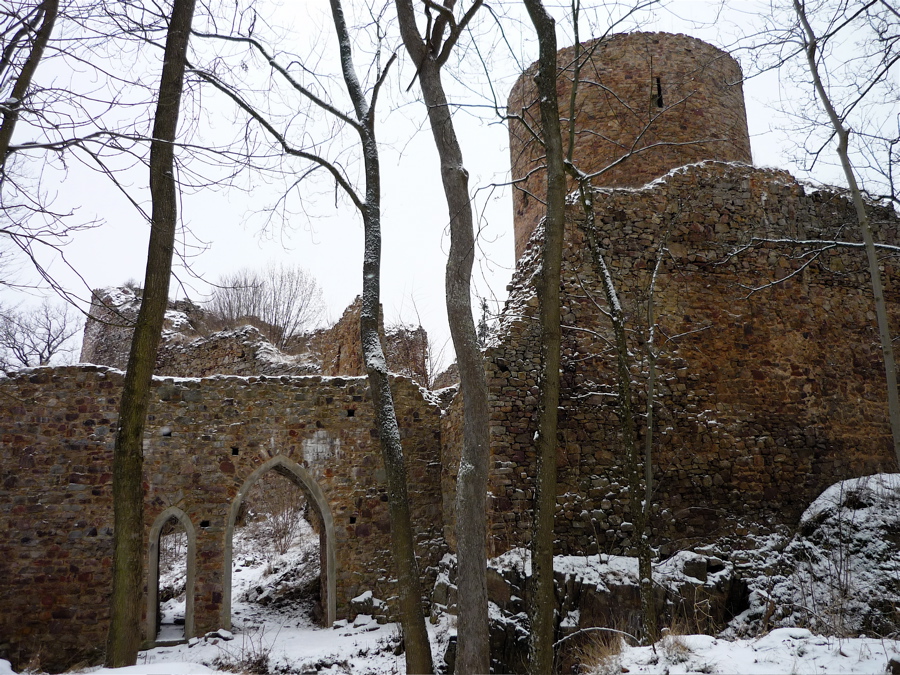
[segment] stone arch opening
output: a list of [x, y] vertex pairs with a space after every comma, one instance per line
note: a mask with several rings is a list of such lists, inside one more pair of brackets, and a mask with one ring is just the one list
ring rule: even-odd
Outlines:
[[194, 606], [196, 563], [196, 548], [197, 540], [196, 531], [189, 517], [178, 507], [170, 507], [158, 515], [150, 529], [149, 540], [147, 603], [145, 622], [145, 636], [148, 643], [155, 644], [159, 638], [160, 624], [159, 608], [160, 604], [160, 566], [161, 540], [166, 530], [175, 524], [183, 530], [186, 540], [184, 554], [186, 558], [184, 626], [183, 637], [176, 637], [176, 641], [194, 637]]
[[319, 541], [321, 557], [321, 602], [326, 626], [330, 626], [336, 620], [336, 603], [335, 544], [333, 520], [330, 508], [320, 487], [304, 468], [289, 458], [279, 455], [269, 460], [253, 471], [240, 488], [232, 503], [226, 526], [224, 554], [223, 600], [220, 624], [229, 631], [232, 626], [232, 595], [233, 539], [235, 526], [241, 511], [242, 504], [250, 491], [262, 475], [269, 471], [274, 471], [289, 479], [300, 489], [307, 501], [313, 516], [319, 523]]

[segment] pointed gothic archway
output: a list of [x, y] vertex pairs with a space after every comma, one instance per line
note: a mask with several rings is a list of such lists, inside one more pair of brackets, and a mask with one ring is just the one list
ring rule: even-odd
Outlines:
[[184, 638], [188, 639], [194, 636], [194, 604], [196, 561], [196, 531], [189, 517], [180, 508], [172, 506], [166, 509], [156, 518], [150, 529], [149, 538], [148, 573], [147, 602], [145, 622], [145, 639], [148, 644], [155, 644], [159, 630], [158, 617], [160, 539], [164, 525], [174, 518], [181, 524], [187, 536], [185, 599], [185, 617]]
[[227, 629], [231, 629], [233, 539], [235, 525], [242, 503], [250, 490], [260, 477], [269, 470], [274, 470], [290, 479], [301, 489], [310, 505], [316, 510], [322, 524], [323, 534], [321, 547], [324, 552], [321, 574], [323, 577], [321, 586], [325, 596], [322, 603], [325, 614], [325, 626], [331, 626], [336, 619], [336, 559], [333, 518], [329, 505], [320, 487], [304, 468], [285, 456], [279, 455], [272, 458], [254, 470], [242, 485], [232, 503], [226, 527], [224, 549], [223, 603], [220, 624]]

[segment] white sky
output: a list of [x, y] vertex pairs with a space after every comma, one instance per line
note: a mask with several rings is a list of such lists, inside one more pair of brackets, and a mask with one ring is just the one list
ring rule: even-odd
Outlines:
[[[433, 144], [422, 103], [414, 99], [418, 85], [408, 94], [404, 93], [413, 72], [401, 50], [402, 69], [393, 72], [379, 107], [381, 122], [377, 132], [382, 145], [383, 211], [382, 301], [387, 322], [423, 323], [438, 350], [449, 340], [443, 297], [444, 266], [448, 244], [446, 208]], [[206, 190], [184, 198], [182, 217], [196, 240], [208, 242], [208, 249], [191, 260], [193, 273], [209, 280], [238, 267], [262, 267], [269, 261], [295, 261], [311, 272], [322, 286], [330, 320], [336, 320], [361, 289], [362, 225], [356, 212], [346, 206], [335, 210], [333, 187], [311, 185], [313, 218], [296, 215], [286, 226], [260, 232], [263, 219], [258, 212], [273, 202], [274, 191], [259, 183], [248, 193]], [[64, 251], [90, 288], [121, 284], [128, 279], [143, 279], [148, 227], [104, 177], [79, 170], [75, 165], [59, 188], [57, 208], [75, 208], [82, 219], [100, 218], [102, 226], [78, 234]], [[494, 311], [502, 305], [513, 266], [512, 210], [509, 189], [484, 190], [484, 186], [508, 180], [509, 160], [506, 128], [483, 109], [459, 111], [455, 117], [482, 227], [475, 283], [476, 294], [491, 298]], [[720, 3], [701, 0], [675, 0], [642, 16], [642, 30], [679, 31], [727, 48], [739, 28], [745, 28], [756, 4], [743, 0], [722, 9]], [[777, 76], [771, 74], [747, 80], [745, 88], [754, 163], [793, 169], [783, 152], [792, 148], [787, 125], [773, 107], [783, 95]], [[329, 48], [327, 2], [307, 0], [294, 10], [300, 45], [318, 42]], [[506, 25], [507, 34], [524, 63], [531, 63], [537, 51], [528, 23]], [[491, 70], [498, 96], [504, 100], [519, 71], [513, 58], [495, 60]], [[209, 286], [181, 270], [176, 273], [186, 286], [172, 291], [201, 301]], [[61, 263], [48, 260], [52, 272], [79, 295], [86, 296], [85, 288]], [[471, 73], [460, 83], [447, 82], [452, 100], [459, 100], [465, 88], [483, 90], [483, 79]], [[737, 55], [747, 76], [754, 70], [747, 53]], [[29, 298], [6, 291], [1, 297], [6, 303]], [[502, 12], [519, 11], [518, 3], [494, 5]], [[824, 182], [839, 182], [836, 173], [816, 174]], [[567, 31], [560, 30], [560, 47], [572, 43]], [[139, 187], [143, 174], [132, 173], [129, 180]], [[592, 36], [586, 21], [581, 30], [582, 40]], [[319, 66], [324, 70], [332, 57], [326, 54]], [[222, 124], [222, 117], [210, 116], [209, 124]], [[227, 115], [225, 103], [218, 99], [219, 113]], [[19, 281], [28, 280], [28, 269], [23, 267]], [[357, 55], [357, 68], [364, 68], [364, 56]]]

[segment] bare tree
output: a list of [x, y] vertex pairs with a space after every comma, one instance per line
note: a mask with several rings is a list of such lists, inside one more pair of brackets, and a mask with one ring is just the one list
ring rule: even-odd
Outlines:
[[0, 125], [0, 167], [5, 167], [11, 140], [22, 111], [30, 108], [29, 96], [34, 76], [52, 33], [59, 9], [58, 0], [44, 0], [34, 4], [24, 4], [4, 10], [3, 15], [0, 61], [0, 94], [5, 95], [0, 107], [3, 119]]
[[[290, 136], [297, 114], [294, 110], [281, 121], [276, 115], [269, 116], [250, 102], [234, 87], [229, 86], [216, 72], [194, 69], [198, 75], [225, 95], [263, 129], [264, 134], [276, 144], [284, 155], [308, 163], [299, 175], [306, 177], [317, 169], [323, 170], [360, 213], [364, 224], [363, 288], [360, 318], [360, 336], [386, 474], [392, 548], [398, 584], [400, 618], [406, 650], [407, 673], [431, 673], [433, 667], [422, 602], [421, 582], [416, 557], [408, 494], [405, 461], [384, 352], [379, 333], [380, 303], [381, 216], [380, 158], [375, 133], [375, 112], [378, 95], [395, 57], [391, 56], [382, 68], [379, 48], [373, 65], [374, 79], [368, 95], [355, 70], [351, 36], [340, 0], [329, 0], [339, 48], [341, 79], [353, 112], [347, 113], [318, 93], [328, 87], [317, 81], [314, 92], [290, 71], [296, 71], [304, 76], [312, 74], [300, 58], [284, 67], [257, 38], [207, 34], [202, 37], [244, 45], [252, 55], [260, 57], [291, 94], [296, 94], [311, 108], [310, 117], [326, 117], [335, 127], [346, 128], [357, 137], [362, 166], [364, 189], [357, 189], [338, 160], [329, 160], [324, 154], [326, 143], [314, 142], [304, 146], [310, 137], [304, 135], [300, 145], [294, 145]], [[292, 182], [296, 188], [301, 178]], [[331, 138], [341, 136], [336, 131]]]
[[324, 309], [321, 289], [313, 276], [300, 266], [281, 263], [277, 265], [273, 263], [262, 271], [243, 269], [220, 277], [207, 306], [218, 318], [233, 325], [248, 317], [254, 317], [262, 321], [264, 326], [263, 334], [273, 345], [283, 350], [290, 339], [307, 329], [321, 316]]
[[[95, 80], [93, 92], [79, 94], [54, 81], [52, 85], [42, 84], [37, 77], [39, 65], [55, 56], [79, 53], [74, 59], [79, 60], [84, 42], [80, 36], [63, 35], [60, 26], [65, 18], [75, 24], [88, 14], [101, 15], [97, 7], [80, 6], [76, 3], [64, 3], [61, 8], [58, 0], [19, 0], [5, 4], [0, 14], [0, 232], [29, 258], [40, 276], [63, 298], [73, 299], [71, 291], [62, 287], [40, 260], [36, 252], [39, 247], [51, 249], [66, 264], [62, 249], [72, 233], [93, 226], [93, 222], [72, 222], [71, 214], [53, 211], [51, 192], [42, 185], [46, 168], [56, 162], [64, 171], [63, 151], [79, 143], [85, 126], [92, 126], [95, 132], [97, 119], [86, 120], [83, 114], [87, 99], [99, 104], [100, 93]], [[90, 64], [90, 59], [80, 58], [80, 64]]]
[[554, 520], [556, 507], [557, 431], [560, 384], [560, 353], [561, 341], [559, 296], [565, 217], [566, 175], [557, 90], [557, 57], [556, 24], [540, 0], [524, 0], [536, 32], [539, 44], [538, 72], [536, 78], [542, 127], [541, 139], [545, 150], [547, 181], [546, 214], [543, 219], [544, 236], [541, 275], [538, 288], [540, 303], [541, 356], [539, 378], [540, 394], [536, 443], [537, 465], [534, 502], [534, 530], [531, 543], [532, 559], [532, 574], [529, 613], [531, 624], [528, 671], [532, 675], [540, 675], [553, 672], [555, 598], [553, 568]]
[[[425, 3], [427, 26], [424, 35], [419, 32], [412, 0], [396, 0], [400, 29], [407, 51], [415, 64], [440, 162], [441, 175], [450, 219], [450, 246], [445, 275], [445, 295], [451, 335], [457, 358], [463, 407], [463, 443], [457, 480], [456, 502], [459, 613], [456, 673], [487, 673], [490, 668], [488, 611], [486, 572], [486, 502], [489, 467], [489, 421], [487, 381], [471, 304], [471, 276], [475, 255], [474, 221], [468, 189], [468, 177], [441, 77], [441, 71], [459, 38], [482, 3], [477, 0], [457, 19], [454, 0], [444, 0], [443, 4]], [[438, 16], [432, 21], [432, 9]]]
[[178, 202], [174, 153], [195, 0], [173, 0], [169, 21], [150, 152], [151, 229], [142, 301], [132, 340], [120, 404], [113, 460], [114, 547], [113, 560], [113, 586], [110, 601], [110, 626], [105, 664], [110, 667], [121, 667], [135, 664], [140, 643], [141, 595], [143, 572], [143, 434], [150, 395], [150, 386], [167, 306], [176, 229], [178, 221]]
[[76, 314], [68, 304], [52, 304], [46, 299], [40, 306], [29, 310], [17, 310], [5, 311], [0, 309], [0, 367], [6, 368], [42, 366], [58, 360], [60, 356], [73, 353], [75, 348], [70, 341], [81, 330], [81, 323]]
[[259, 541], [265, 548], [270, 549], [270, 558], [287, 553], [294, 543], [301, 530], [301, 522], [308, 507], [307, 502], [301, 490], [288, 478], [274, 471], [263, 473], [246, 497], [244, 505], [249, 513], [252, 510], [259, 534]]

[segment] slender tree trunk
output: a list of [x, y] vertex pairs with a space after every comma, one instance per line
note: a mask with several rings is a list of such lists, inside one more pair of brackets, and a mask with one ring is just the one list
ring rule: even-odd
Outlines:
[[13, 133], [30, 86], [45, 49], [53, 30], [58, 13], [58, 0], [44, 0], [31, 25], [23, 28], [24, 32], [18, 38], [26, 41], [30, 39], [29, 32], [40, 22], [33, 39], [33, 44], [13, 87], [8, 102], [4, 106], [4, 110], [0, 127], [0, 166], [5, 165]]
[[387, 480], [393, 556], [397, 578], [400, 603], [400, 616], [406, 651], [406, 673], [433, 673], [431, 653], [422, 605], [422, 594], [409, 507], [405, 461], [392, 396], [387, 368], [378, 332], [379, 298], [380, 238], [379, 217], [373, 213], [365, 221], [365, 246], [363, 270], [364, 277], [360, 323], [361, 338]]
[[460, 391], [463, 403], [463, 441], [455, 502], [458, 570], [458, 638], [455, 671], [458, 675], [490, 672], [488, 608], [486, 573], [486, 498], [489, 468], [489, 419], [486, 376], [471, 306], [471, 278], [475, 249], [474, 222], [468, 188], [468, 176], [441, 80], [441, 67], [419, 35], [411, 0], [396, 0], [403, 37], [410, 55], [419, 66], [419, 78], [440, 162], [442, 179], [450, 220], [450, 249], [446, 266], [445, 284], [448, 319], [460, 374]]
[[[643, 459], [644, 465], [644, 491], [640, 489], [641, 476], [640, 469], [641, 457], [637, 448], [631, 385], [631, 358], [627, 344], [626, 319], [614, 282], [596, 235], [592, 203], [593, 197], [589, 181], [582, 179], [578, 189], [585, 217], [582, 227], [590, 254], [605, 294], [614, 338], [620, 427], [629, 485], [630, 507], [638, 561], [638, 571], [644, 636], [645, 642], [653, 642], [658, 634], [656, 608], [653, 598], [652, 565], [652, 552], [650, 548], [648, 526], [652, 489], [652, 411], [655, 383], [655, 358], [652, 336], [647, 345], [649, 364], [646, 436]], [[654, 271], [648, 304], [648, 330], [653, 331], [652, 294], [656, 276]]]
[[566, 170], [579, 185], [579, 195], [585, 219], [581, 226], [588, 244], [588, 248], [604, 289], [613, 330], [616, 353], [620, 424], [629, 482], [631, 508], [638, 562], [638, 574], [644, 635], [648, 642], [655, 640], [658, 631], [656, 610], [653, 598], [652, 559], [648, 528], [652, 489], [652, 456], [653, 406], [655, 379], [655, 354], [653, 350], [653, 293], [660, 257], [652, 278], [648, 303], [648, 330], [650, 334], [647, 349], [649, 368], [647, 391], [648, 400], [644, 460], [644, 492], [642, 501], [640, 493], [639, 468], [640, 460], [636, 446], [634, 414], [631, 395], [630, 355], [627, 347], [626, 318], [619, 301], [615, 285], [596, 237], [593, 207], [593, 187], [589, 178], [576, 167], [574, 154], [576, 138], [576, 105], [581, 69], [578, 18], [580, 3], [576, 1], [573, 5], [573, 22], [575, 41], [572, 82], [568, 111], [569, 131]]
[[409, 506], [406, 468], [386, 362], [379, 334], [381, 234], [380, 207], [380, 166], [378, 149], [374, 131], [374, 117], [353, 67], [351, 44], [340, 0], [331, 0], [331, 9], [339, 44], [343, 78], [355, 110], [362, 147], [365, 170], [366, 191], [363, 210], [364, 231], [363, 288], [360, 327], [361, 340], [387, 479], [393, 557], [397, 575], [401, 625], [404, 633], [407, 673], [430, 673], [434, 670], [422, 603], [422, 593]]
[[134, 666], [141, 640], [140, 624], [143, 575], [143, 514], [142, 451], [143, 433], [150, 392], [150, 386], [167, 303], [177, 217], [177, 192], [174, 174], [174, 141], [176, 136], [188, 44], [195, 2], [191, 0], [174, 0], [166, 44], [150, 153], [150, 185], [152, 204], [152, 219], [143, 297], [132, 341], [120, 406], [113, 462], [114, 537], [113, 585], [106, 663], [109, 667]]
[[534, 528], [531, 545], [532, 557], [532, 575], [529, 614], [531, 622], [528, 672], [532, 675], [546, 675], [553, 672], [554, 615], [555, 605], [553, 570], [554, 519], [557, 494], [557, 428], [560, 382], [560, 301], [559, 297], [562, 251], [565, 220], [565, 200], [566, 188], [564, 158], [557, 93], [557, 49], [554, 20], [546, 11], [540, 0], [525, 0], [526, 7], [537, 34], [539, 45], [538, 73], [536, 79], [540, 101], [542, 136], [545, 150], [548, 182], [541, 278], [539, 284], [541, 343], [540, 395], [537, 437], [537, 466], [535, 487]]
[[664, 252], [664, 248], [660, 246], [656, 265], [651, 280], [647, 304], [648, 312], [648, 339], [645, 346], [648, 363], [648, 372], [646, 392], [647, 399], [646, 408], [644, 456], [644, 492], [643, 501], [635, 523], [635, 531], [637, 538], [642, 614], [646, 636], [651, 643], [658, 638], [658, 623], [653, 588], [652, 563], [652, 552], [650, 544], [650, 531], [649, 522], [651, 509], [653, 488], [653, 476], [652, 453], [654, 433], [654, 418], [653, 409], [655, 398], [656, 377], [655, 324], [653, 301], [656, 280]]
[[889, 415], [893, 440], [893, 447], [898, 466], [900, 466], [900, 395], [898, 391], [896, 369], [889, 324], [878, 260], [871, 227], [863, 198], [848, 153], [849, 133], [835, 109], [820, 76], [817, 60], [818, 38], [808, 20], [802, 0], [793, 0], [793, 5], [806, 38], [806, 52], [807, 62], [814, 86], [838, 139], [837, 151], [850, 191], [866, 250], [886, 377]]

